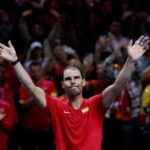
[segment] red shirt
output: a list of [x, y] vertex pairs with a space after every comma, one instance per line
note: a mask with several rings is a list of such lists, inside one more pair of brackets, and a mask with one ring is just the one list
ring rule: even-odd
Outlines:
[[8, 102], [11, 106], [12, 110], [13, 118], [13, 125], [15, 126], [18, 122], [18, 114], [17, 113], [15, 104], [14, 99], [14, 90], [16, 89], [12, 89], [11, 85], [10, 84], [6, 82], [3, 86], [0, 87], [0, 99], [1, 99]]
[[0, 113], [2, 113], [6, 114], [4, 118], [0, 121], [0, 150], [7, 149], [8, 147], [8, 136], [7, 132], [11, 130], [13, 126], [13, 117], [11, 106], [8, 102], [0, 100]]
[[117, 97], [116, 96], [116, 101], [114, 103], [116, 104], [113, 104], [117, 106], [113, 108], [112, 113], [113, 117], [115, 117], [117, 119], [124, 121], [130, 121], [132, 118], [131, 109], [129, 96], [128, 91], [129, 93], [127, 86], [125, 86], [125, 87]]
[[[43, 131], [49, 131], [51, 130], [50, 125], [51, 125], [51, 121], [47, 114], [46, 110], [43, 108], [39, 106], [33, 101], [33, 102], [26, 110], [23, 116], [23, 124], [24, 128], [29, 129], [31, 129]], [[54, 83], [50, 81], [44, 80], [43, 80], [37, 85], [40, 87], [49, 95], [54, 96], [56, 96], [56, 89]], [[21, 86], [19, 90], [20, 96], [20, 100], [26, 101], [27, 100], [31, 97], [30, 96], [26, 90], [25, 90], [23, 86]]]
[[84, 99], [80, 109], [76, 110], [66, 101], [62, 101], [59, 99], [53, 98], [46, 95], [47, 105], [47, 109], [50, 113], [51, 115], [53, 128], [54, 130], [56, 145], [56, 149], [59, 150], [101, 150], [102, 140], [102, 134], [103, 122], [105, 111], [105, 110], [102, 103], [102, 97], [101, 95], [97, 95], [92, 97], [88, 99]]

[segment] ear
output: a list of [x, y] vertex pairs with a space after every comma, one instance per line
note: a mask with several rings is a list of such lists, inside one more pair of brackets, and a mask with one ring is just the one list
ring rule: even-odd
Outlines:
[[83, 87], [86, 85], [86, 81], [87, 80], [83, 79]]

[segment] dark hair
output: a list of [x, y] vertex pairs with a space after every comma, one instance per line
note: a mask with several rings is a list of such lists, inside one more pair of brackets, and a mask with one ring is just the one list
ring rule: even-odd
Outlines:
[[83, 72], [83, 68], [77, 64], [71, 64], [67, 66], [66, 66], [62, 74], [62, 80], [63, 78], [63, 77], [65, 70], [72, 68], [74, 68], [80, 71], [82, 78], [85, 79], [85, 73]]

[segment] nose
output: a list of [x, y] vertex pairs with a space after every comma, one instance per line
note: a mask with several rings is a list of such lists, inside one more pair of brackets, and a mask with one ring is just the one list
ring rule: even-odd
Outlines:
[[74, 82], [75, 84], [75, 81], [73, 77], [71, 80], [72, 85]]

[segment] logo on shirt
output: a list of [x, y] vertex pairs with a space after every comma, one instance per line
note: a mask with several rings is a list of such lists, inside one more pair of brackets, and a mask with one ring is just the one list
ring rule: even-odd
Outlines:
[[89, 107], [87, 107], [89, 106], [85, 107], [81, 109], [82, 113], [87, 113], [89, 111]]
[[70, 114], [70, 112], [64, 110], [65, 115], [66, 114]]

